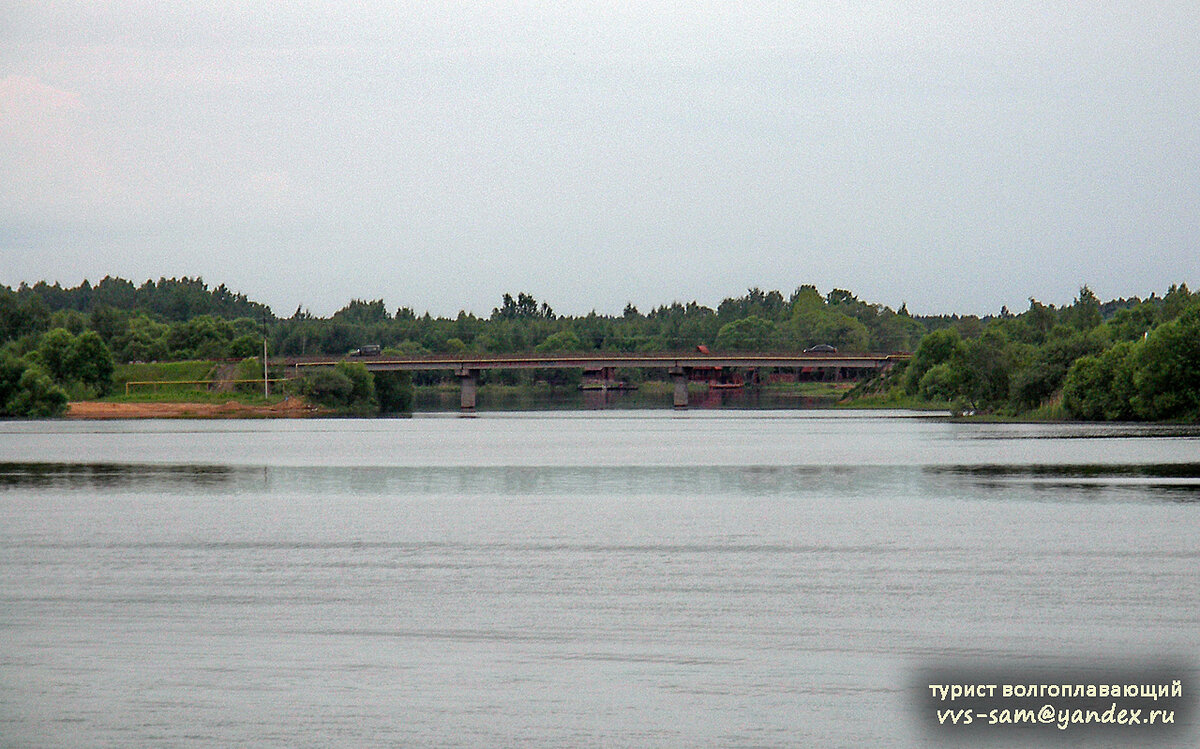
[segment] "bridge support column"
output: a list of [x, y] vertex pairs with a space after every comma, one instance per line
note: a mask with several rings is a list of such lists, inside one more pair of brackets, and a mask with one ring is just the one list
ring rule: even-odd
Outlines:
[[674, 384], [673, 404], [675, 408], [680, 409], [688, 408], [688, 368], [680, 367], [673, 367], [668, 371], [672, 377]]
[[460, 396], [460, 408], [464, 411], [475, 411], [479, 371], [474, 369], [467, 369], [463, 368], [456, 371], [457, 376], [459, 377], [461, 389]]

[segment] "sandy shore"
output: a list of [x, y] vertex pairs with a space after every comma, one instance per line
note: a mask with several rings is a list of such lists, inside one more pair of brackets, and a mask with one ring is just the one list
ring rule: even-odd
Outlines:
[[157, 402], [153, 403], [118, 403], [91, 401], [70, 402], [66, 418], [81, 419], [189, 418], [260, 418], [264, 417], [293, 418], [319, 415], [323, 410], [298, 398], [290, 398], [280, 403], [269, 405], [246, 405], [231, 401], [224, 403]]

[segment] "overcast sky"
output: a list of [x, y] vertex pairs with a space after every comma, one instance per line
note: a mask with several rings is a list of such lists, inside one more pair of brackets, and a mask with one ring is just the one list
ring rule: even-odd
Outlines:
[[800, 284], [846, 288], [867, 300], [924, 313], [1024, 310], [1028, 297], [1068, 304], [1085, 282], [1103, 299], [1163, 291], [1174, 281], [1200, 286], [1200, 18], [1194, 0], [874, 2], [402, 2], [36, 2], [0, 2], [0, 283], [192, 276], [245, 292], [287, 316], [299, 305], [326, 316], [355, 296], [449, 316], [461, 309], [487, 314], [505, 292], [527, 291], [562, 313], [618, 313], [627, 301], [643, 309], [677, 300], [714, 305], [753, 286], [789, 292]]

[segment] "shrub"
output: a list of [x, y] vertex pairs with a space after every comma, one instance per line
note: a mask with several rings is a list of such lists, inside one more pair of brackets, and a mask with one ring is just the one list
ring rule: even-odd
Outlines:
[[254, 392], [262, 390], [262, 384], [263, 368], [260, 360], [252, 357], [246, 357], [235, 367], [234, 380], [253, 380], [257, 382], [237, 382], [236, 389], [241, 392]]
[[353, 384], [348, 377], [335, 369], [321, 368], [306, 374], [301, 384], [301, 393], [314, 403], [334, 408], [342, 408], [348, 404], [353, 388]]
[[0, 355], [0, 416], [31, 417], [49, 417], [61, 415], [66, 409], [67, 397], [63, 390], [54, 384], [49, 376], [38, 367], [7, 355]]
[[408, 372], [400, 371], [380, 371], [373, 374], [375, 387], [375, 391], [381, 413], [411, 413], [413, 404], [413, 394], [412, 379]]
[[306, 375], [301, 385], [301, 393], [315, 403], [347, 413], [359, 415], [371, 415], [379, 413], [379, 403], [376, 396], [373, 376], [362, 363], [339, 362], [334, 368], [320, 368]]

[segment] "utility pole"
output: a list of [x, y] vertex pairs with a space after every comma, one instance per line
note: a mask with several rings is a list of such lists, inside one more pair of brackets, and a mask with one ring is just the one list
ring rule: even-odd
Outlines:
[[269, 399], [270, 392], [269, 389], [269, 379], [267, 341], [267, 319], [266, 310], [264, 307], [263, 314], [263, 376], [264, 396]]

